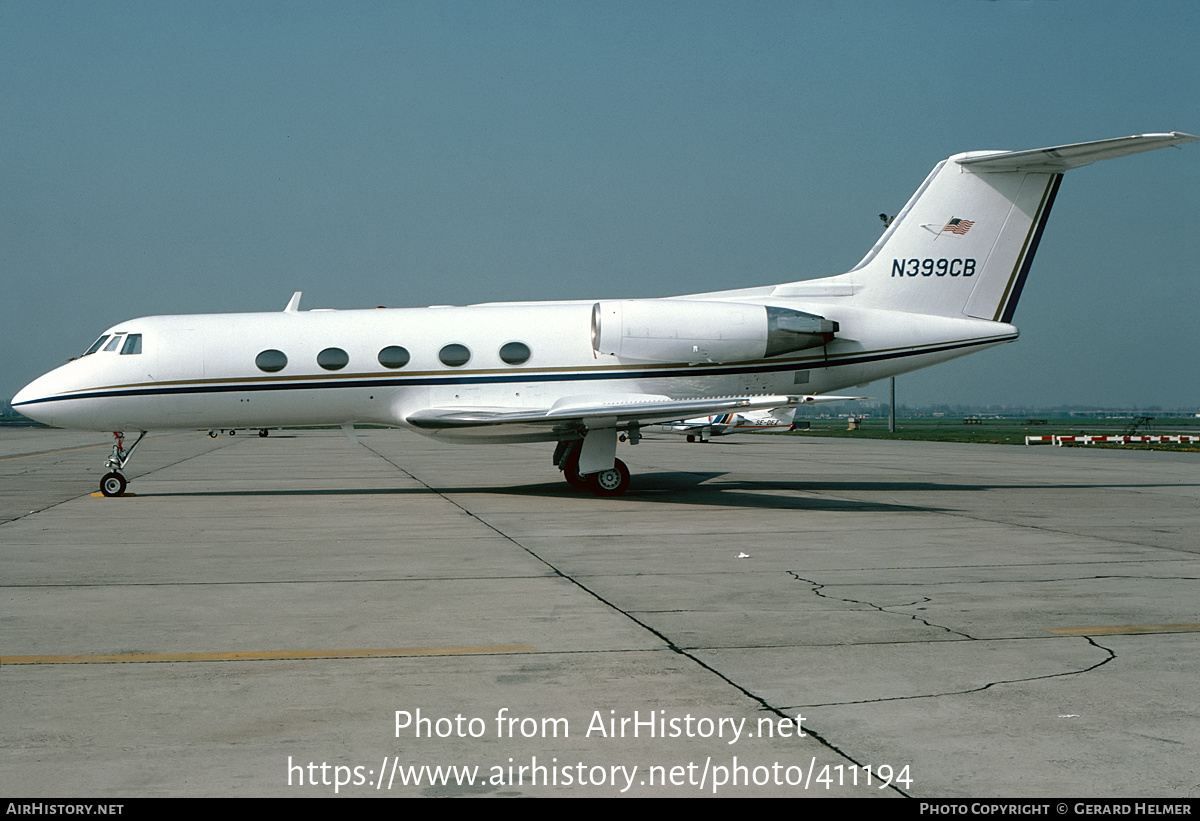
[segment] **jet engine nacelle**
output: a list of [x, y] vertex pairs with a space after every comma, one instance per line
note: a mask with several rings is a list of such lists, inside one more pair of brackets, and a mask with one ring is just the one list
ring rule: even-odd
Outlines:
[[827, 344], [838, 330], [837, 323], [818, 316], [787, 308], [727, 302], [665, 299], [609, 301], [596, 303], [593, 308], [591, 334], [593, 347], [597, 353], [614, 355], [622, 359], [653, 362], [719, 363], [756, 360]]

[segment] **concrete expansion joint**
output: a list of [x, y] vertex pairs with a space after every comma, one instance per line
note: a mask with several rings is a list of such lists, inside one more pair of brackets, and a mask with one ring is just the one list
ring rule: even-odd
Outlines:
[[[1052, 527], [1027, 521], [1009, 521], [1008, 519], [943, 511], [942, 515], [954, 516], [976, 522], [1019, 528], [1050, 534], [1076, 537], [1081, 535], [1073, 529]], [[1102, 536], [1098, 535], [1089, 536], [1117, 545], [1125, 545], [1150, 548], [1161, 550], [1181, 552], [1189, 556], [1196, 556], [1194, 549], [1158, 544], [1150, 540], [1139, 540], [1132, 538], [1117, 538], [1110, 534]], [[1148, 532], [1178, 533], [1179, 529], [1161, 530], [1153, 529]]]
[[[634, 615], [634, 611], [624, 610], [608, 600], [579, 580], [563, 572], [552, 563], [527, 546], [435, 489], [385, 456], [367, 446], [369, 450], [396, 468], [477, 520], [482, 524], [547, 566], [556, 575], [573, 584], [606, 606], [623, 615], [662, 641], [668, 650], [688, 659], [702, 669], [718, 678], [745, 696], [761, 705], [762, 709], [784, 719], [791, 717], [782, 710], [771, 705], [767, 701], [736, 682], [695, 655], [691, 649], [680, 646], [662, 632]], [[807, 734], [827, 749], [857, 766], [866, 766], [836, 746], [809, 725], [805, 727]], [[889, 789], [905, 797], [911, 797], [894, 783]]]
[[[174, 461], [144, 470], [125, 470], [124, 472], [129, 479], [139, 479], [153, 474], [159, 471], [206, 455], [234, 444], [232, 440], [217, 443], [200, 453], [185, 456]], [[51, 510], [69, 502], [93, 497], [94, 479], [88, 478], [88, 486], [89, 490], [76, 496], [62, 499], [11, 517], [0, 522], [0, 527]], [[23, 458], [31, 456], [54, 455], [60, 451], [35, 451], [6, 458]], [[65, 453], [80, 450], [104, 449], [110, 447], [108, 443], [101, 445], [91, 445], [81, 448], [69, 448], [61, 451]], [[160, 439], [170, 436], [178, 436], [182, 434], [165, 434], [158, 436], [149, 436], [149, 440]], [[22, 471], [15, 475], [24, 475], [27, 471]], [[134, 497], [136, 493], [128, 493], [127, 496]], [[89, 477], [95, 475], [89, 472]]]
[[[795, 713], [795, 708], [780, 708], [769, 703], [766, 699], [734, 681], [726, 675], [685, 650], [671, 647], [694, 662], [703, 669], [720, 679], [746, 697], [760, 704], [763, 711], [774, 715], [782, 719], [790, 719]], [[832, 752], [859, 767], [866, 767], [866, 765], [828, 739], [810, 723], [804, 724], [804, 730], [807, 735]], [[913, 797], [893, 783], [889, 789], [905, 797]]]
[[694, 656], [674, 643], [669, 637], [635, 616], [631, 611], [624, 610], [605, 598], [582, 582], [564, 572], [551, 562], [498, 527], [431, 486], [427, 483], [389, 458], [364, 443], [366, 449], [432, 492], [466, 515], [477, 521], [483, 526], [546, 566], [554, 576], [572, 584], [604, 605], [621, 614], [662, 641], [668, 650], [697, 661]]

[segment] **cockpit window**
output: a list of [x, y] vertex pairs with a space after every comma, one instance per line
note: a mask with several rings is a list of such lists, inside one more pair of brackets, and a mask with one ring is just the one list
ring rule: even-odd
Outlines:
[[142, 350], [142, 334], [129, 334], [126, 338], [125, 342], [120, 352], [123, 355], [141, 354]]
[[109, 339], [109, 335], [105, 334], [100, 337], [84, 352], [83, 356], [89, 355], [95, 352]]
[[118, 348], [123, 336], [120, 334], [115, 334], [103, 349], [106, 352], [114, 351]]

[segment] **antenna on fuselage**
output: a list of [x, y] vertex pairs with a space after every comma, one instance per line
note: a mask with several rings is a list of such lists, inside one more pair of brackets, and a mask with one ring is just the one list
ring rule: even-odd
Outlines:
[[302, 293], [301, 291], [297, 291], [292, 296], [284, 310], [284, 312], [298, 312], [298, 308]]

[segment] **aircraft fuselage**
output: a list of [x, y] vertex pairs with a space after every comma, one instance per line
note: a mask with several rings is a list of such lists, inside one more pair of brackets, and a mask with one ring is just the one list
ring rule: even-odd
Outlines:
[[[123, 343], [80, 357], [34, 381], [14, 399], [24, 413], [54, 426], [93, 430], [239, 428], [359, 423], [406, 426], [413, 411], [442, 408], [546, 409], [559, 397], [586, 395], [659, 395], [674, 398], [768, 394], [823, 393], [925, 366], [1017, 337], [1012, 325], [977, 320], [935, 318], [916, 333], [903, 316], [886, 316], [891, 312], [807, 305], [839, 318], [841, 331], [827, 344], [779, 356], [750, 360], [687, 362], [685, 356], [647, 362], [597, 350], [593, 330], [594, 302], [330, 311], [304, 311], [143, 317], [118, 324], [104, 333], [110, 339], [140, 334], [139, 353], [122, 354]], [[510, 441], [555, 440], [555, 431], [521, 428], [431, 430], [417, 429], [441, 437]], [[255, 364], [264, 352], [280, 352], [287, 362], [262, 361], [269, 371]], [[649, 309], [672, 307], [673, 300], [641, 300]], [[751, 303], [712, 300], [710, 305], [758, 307]]]

